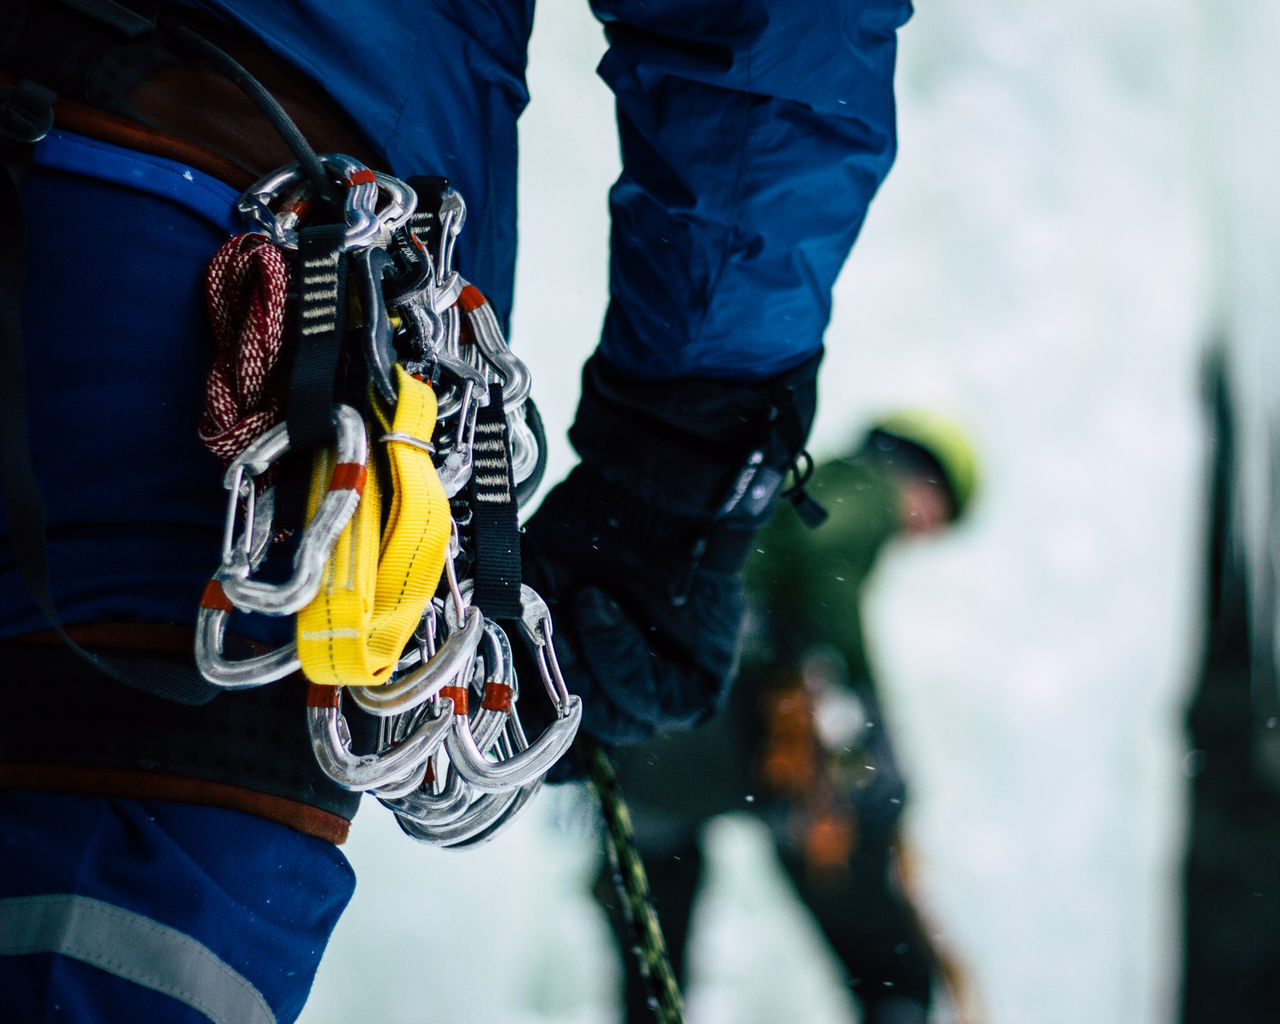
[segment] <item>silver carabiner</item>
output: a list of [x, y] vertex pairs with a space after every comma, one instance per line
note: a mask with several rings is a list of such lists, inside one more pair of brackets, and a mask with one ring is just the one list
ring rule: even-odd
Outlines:
[[[422, 842], [444, 847], [457, 846], [475, 842], [497, 824], [512, 817], [515, 811], [526, 802], [532, 791], [521, 801], [523, 790], [518, 789], [508, 792], [483, 794], [466, 808], [465, 812], [454, 821], [436, 825], [425, 825], [410, 816], [397, 812], [397, 822], [406, 834]], [[534, 791], [541, 782], [540, 778], [533, 786]]]
[[[222, 564], [234, 559], [237, 563], [248, 564], [252, 571], [260, 565], [271, 543], [274, 530], [274, 487], [265, 487], [260, 493], [253, 480], [245, 481], [245, 465], [238, 460], [232, 464], [236, 472], [226, 483], [231, 496], [225, 518], [221, 558]], [[244, 513], [244, 529], [242, 533], [236, 533], [242, 506]]]
[[443, 420], [471, 405], [479, 407], [487, 406], [489, 401], [488, 379], [482, 370], [471, 365], [464, 357], [455, 354], [443, 347], [433, 355], [432, 359], [459, 379], [461, 387], [456, 386], [440, 396], [438, 417]]
[[341, 711], [342, 687], [319, 687], [313, 683], [308, 700], [307, 723], [313, 753], [321, 769], [331, 780], [344, 789], [361, 792], [401, 780], [429, 758], [438, 747], [451, 727], [454, 714], [451, 702], [443, 703], [439, 715], [425, 717], [412, 733], [398, 745], [389, 750], [362, 755], [352, 752], [350, 729]]
[[[294, 574], [284, 583], [269, 583], [252, 579], [253, 561], [245, 545], [230, 545], [223, 551], [223, 561], [216, 575], [230, 601], [239, 609], [277, 616], [293, 614], [314, 599], [321, 583], [326, 562], [339, 535], [350, 520], [360, 500], [368, 457], [368, 444], [363, 420], [352, 407], [341, 404], [333, 406], [338, 435], [335, 462], [328, 488], [310, 522], [305, 526], [293, 559]], [[286, 423], [281, 423], [261, 436], [229, 467], [224, 485], [232, 489], [230, 502], [238, 503], [238, 491], [247, 476], [258, 476], [290, 449]]]
[[224, 689], [243, 689], [255, 687], [293, 674], [300, 666], [295, 643], [291, 642], [271, 652], [245, 659], [231, 660], [224, 655], [225, 631], [232, 606], [223, 593], [221, 584], [215, 579], [208, 586], [197, 613], [194, 654], [197, 667], [205, 680]]
[[465, 620], [458, 629], [454, 630], [431, 658], [416, 670], [378, 686], [348, 688], [348, 695], [362, 710], [379, 717], [389, 717], [411, 711], [439, 693], [441, 689], [453, 683], [471, 667], [485, 627], [483, 617], [477, 608], [468, 608]]
[[[424, 715], [432, 715], [433, 709], [424, 707], [405, 714], [380, 720], [377, 741], [377, 750], [382, 751], [399, 745], [421, 725]], [[416, 791], [423, 785], [432, 767], [433, 755], [429, 755], [399, 778], [391, 779], [369, 791], [378, 796], [397, 797]], [[349, 687], [347, 694], [353, 692]]]
[[572, 702], [579, 699], [570, 695], [557, 659], [552, 638], [552, 623], [549, 609], [542, 597], [527, 584], [521, 584], [521, 600], [522, 612], [520, 620], [522, 631], [535, 646], [539, 671], [548, 694], [556, 705], [558, 715], [562, 717], [569, 714]]
[[[437, 470], [446, 497], [451, 498], [458, 494], [471, 478], [474, 464], [474, 436], [477, 424], [479, 411], [483, 404], [472, 381], [468, 380], [464, 387], [458, 414], [458, 419], [451, 445], [443, 451], [443, 458]], [[482, 390], [479, 395], [487, 396]]]
[[[522, 582], [520, 590], [521, 614], [519, 621], [521, 631], [535, 647], [535, 657], [546, 691], [556, 705], [558, 717], [569, 716], [575, 699], [569, 692], [562, 675], [552, 640], [552, 624], [550, 610], [544, 599], [528, 584]], [[467, 579], [458, 583], [454, 605], [445, 605], [444, 614], [447, 627], [451, 630], [457, 629], [462, 608], [471, 608], [470, 601], [474, 592], [474, 580]]]
[[[544, 685], [556, 706], [557, 716], [535, 743], [497, 762], [488, 760], [468, 722], [458, 721], [444, 741], [452, 765], [473, 787], [484, 792], [498, 792], [525, 785], [546, 773], [570, 747], [580, 725], [582, 712], [581, 699], [567, 690], [552, 646], [550, 612], [544, 600], [528, 584], [521, 584], [521, 629], [535, 646], [537, 660]], [[459, 592], [464, 603], [474, 593], [474, 581], [467, 580], [460, 583]], [[458, 614], [446, 605], [445, 614], [447, 624]], [[515, 719], [513, 703], [509, 718]]]
[[531, 375], [526, 365], [514, 355], [505, 340], [497, 317], [490, 304], [486, 301], [468, 311], [473, 336], [480, 353], [501, 374], [503, 381], [503, 404], [509, 410], [514, 410], [531, 394]]
[[440, 247], [437, 256], [438, 275], [441, 282], [441, 291], [448, 293], [456, 288], [459, 292], [464, 283], [452, 268], [454, 245], [465, 223], [467, 210], [463, 198], [457, 191], [450, 187], [443, 192], [440, 198], [439, 214], [440, 226]]
[[490, 841], [506, 829], [524, 807], [539, 791], [543, 783], [541, 778], [517, 791], [515, 799], [509, 803], [498, 812], [488, 816], [483, 828], [461, 837], [450, 837], [437, 843], [444, 849], [457, 850], [481, 845]]
[[[417, 196], [407, 184], [387, 174], [370, 170], [358, 160], [343, 154], [319, 154], [320, 162], [338, 174], [346, 188], [344, 215], [346, 226], [343, 249], [349, 251], [377, 243], [383, 233], [392, 231], [407, 222], [416, 208]], [[271, 203], [287, 189], [295, 186], [304, 179], [300, 166], [294, 163], [270, 172], [244, 192], [237, 203], [237, 210], [245, 220], [267, 235], [281, 248], [296, 249], [298, 245], [298, 228], [282, 224]], [[378, 206], [384, 193], [387, 199], [385, 206]]]
[[526, 749], [496, 762], [489, 760], [477, 745], [469, 728], [454, 727], [445, 737], [444, 744], [452, 765], [474, 789], [484, 792], [501, 792], [524, 786], [543, 777], [570, 747], [580, 725], [582, 711], [581, 698], [573, 696], [567, 713], [556, 718], [538, 739]]
[[508, 412], [506, 417], [511, 453], [513, 484], [519, 485], [527, 480], [537, 469], [540, 459], [540, 453], [536, 435], [523, 416], [523, 404], [517, 414]]
[[470, 718], [469, 729], [479, 750], [485, 751], [495, 743], [508, 722], [518, 696], [518, 684], [510, 642], [505, 633], [497, 623], [486, 619], [481, 657], [478, 663], [483, 670], [479, 687], [473, 686], [482, 695], [479, 710]]
[[302, 190], [298, 188], [304, 178], [299, 164], [295, 162], [270, 172], [262, 177], [245, 191], [237, 202], [236, 208], [242, 219], [262, 233], [266, 233], [277, 247], [297, 249], [296, 221], [285, 226], [271, 204], [286, 191], [286, 186], [294, 186], [295, 198], [300, 198]]
[[438, 793], [422, 789], [399, 796], [379, 796], [379, 802], [396, 812], [398, 818], [409, 819], [426, 830], [455, 822], [461, 818], [475, 801], [475, 793], [456, 772], [448, 772], [442, 788]]
[[344, 216], [346, 231], [344, 238], [344, 250], [349, 251], [362, 248], [375, 243], [381, 227], [378, 217], [379, 184], [374, 172], [361, 162], [343, 154], [325, 154], [320, 158], [325, 167], [334, 172], [345, 189]]
[[429, 766], [429, 761], [424, 761], [402, 779], [374, 787], [368, 791], [379, 798], [395, 799], [408, 795], [420, 789], [425, 779]]
[[[544, 778], [540, 776], [527, 784], [515, 790], [481, 793], [459, 809], [456, 796], [447, 816], [433, 813], [417, 814], [416, 796], [408, 801], [387, 803], [397, 814], [398, 823], [403, 831], [416, 840], [445, 848], [457, 849], [486, 842], [500, 833], [539, 790]], [[446, 788], [455, 793], [471, 793], [473, 788], [451, 767]], [[504, 755], [511, 756], [513, 737], [503, 736]]]
[[526, 480], [536, 470], [540, 456], [536, 435], [527, 423], [523, 408], [531, 393], [532, 379], [527, 365], [514, 354], [507, 343], [496, 315], [490, 305], [486, 302], [469, 310], [467, 314], [475, 344], [482, 362], [493, 368], [503, 385], [503, 403], [511, 452], [513, 479], [517, 484]]
[[[355, 158], [342, 154], [326, 154], [321, 156], [321, 161], [334, 166], [347, 190], [344, 212], [347, 229], [343, 246], [347, 251], [381, 243], [394, 231], [408, 222], [417, 207], [417, 194], [408, 184], [386, 173], [371, 170]], [[385, 205], [379, 205], [384, 193], [387, 200]]]

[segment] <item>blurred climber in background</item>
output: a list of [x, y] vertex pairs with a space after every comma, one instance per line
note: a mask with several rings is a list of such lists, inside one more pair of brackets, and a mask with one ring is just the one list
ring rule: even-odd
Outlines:
[[[691, 913], [703, 879], [703, 827], [718, 814], [747, 810], [767, 824], [781, 864], [835, 953], [867, 1024], [920, 1024], [928, 1019], [935, 991], [945, 988], [962, 1017], [966, 1001], [959, 972], [926, 930], [906, 888], [900, 827], [906, 789], [881, 708], [864, 641], [861, 606], [865, 586], [888, 542], [897, 537], [935, 535], [963, 517], [974, 495], [978, 468], [969, 440], [953, 423], [928, 411], [892, 414], [871, 427], [852, 454], [820, 463], [806, 486], [830, 515], [812, 531], [791, 514], [777, 514], [757, 538], [746, 572], [748, 614], [741, 671], [724, 714], [706, 726], [615, 752], [619, 780], [631, 811], [654, 902], [678, 976], [685, 974]], [[627, 1024], [649, 1020], [646, 983], [626, 956]], [[601, 875], [596, 896], [608, 909], [620, 943], [629, 942], [609, 878]]]

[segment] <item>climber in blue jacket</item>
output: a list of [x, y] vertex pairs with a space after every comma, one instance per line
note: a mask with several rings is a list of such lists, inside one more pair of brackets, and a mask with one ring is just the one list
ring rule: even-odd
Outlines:
[[[741, 607], [739, 572], [756, 528], [766, 520], [809, 434], [832, 286], [895, 154], [892, 66], [908, 0], [600, 0], [592, 5], [610, 41], [598, 72], [615, 94], [623, 170], [611, 193], [611, 301], [570, 436], [581, 461], [526, 524], [524, 570], [554, 611], [557, 651], [570, 688], [584, 699], [584, 730], [606, 743], [627, 743], [704, 720], [722, 704], [734, 660]], [[195, 436], [212, 349], [200, 289], [210, 255], [237, 226], [234, 203], [248, 181], [290, 160], [274, 138], [232, 111], [235, 91], [197, 62], [95, 22], [76, 1], [28, 2], [0, 33], [0, 83], [38, 82], [58, 94], [52, 131], [32, 145], [19, 196], [27, 227], [21, 316], [31, 457], [46, 517], [48, 594], [64, 629], [83, 646], [181, 660], [210, 565], [217, 565], [226, 503], [218, 470]], [[357, 803], [316, 771], [301, 724], [302, 690], [285, 682], [242, 693], [180, 696], [110, 680], [60, 642], [16, 568], [23, 542], [15, 537], [0, 568], [0, 645], [9, 697], [0, 736], [0, 1014], [7, 1019], [289, 1021], [299, 1015], [321, 954], [355, 881], [338, 848]], [[184, 0], [177, 18], [214, 35], [287, 106], [319, 151], [351, 152], [394, 175], [445, 174], [469, 205], [456, 262], [509, 321], [516, 250], [516, 121], [528, 98], [524, 76], [533, 2]]]

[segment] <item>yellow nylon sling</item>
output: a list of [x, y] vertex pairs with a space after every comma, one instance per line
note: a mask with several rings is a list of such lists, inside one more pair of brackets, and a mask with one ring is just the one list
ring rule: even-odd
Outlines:
[[[391, 501], [385, 529], [380, 524], [383, 483], [376, 459], [370, 458], [367, 484], [356, 513], [339, 538], [327, 563], [325, 579], [316, 598], [298, 613], [296, 627], [298, 653], [303, 673], [312, 683], [368, 687], [386, 682], [440, 582], [450, 539], [450, 508], [428, 448], [436, 423], [437, 403], [432, 387], [413, 378], [397, 364], [398, 402], [389, 428], [380, 410], [390, 471]], [[314, 507], [323, 496], [330, 468], [318, 461], [313, 473], [309, 505]]]

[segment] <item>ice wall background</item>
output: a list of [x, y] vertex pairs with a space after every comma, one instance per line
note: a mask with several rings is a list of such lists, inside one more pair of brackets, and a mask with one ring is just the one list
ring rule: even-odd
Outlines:
[[[993, 1024], [1162, 1024], [1173, 1019], [1178, 919], [1176, 883], [1184, 786], [1181, 718], [1197, 631], [1202, 436], [1197, 370], [1217, 271], [1208, 239], [1203, 132], [1207, 15], [1188, 0], [1156, 2], [950, 0], [923, 4], [900, 37], [900, 156], [838, 286], [813, 450], [836, 451], [875, 413], [904, 404], [945, 408], [969, 424], [983, 459], [984, 492], [971, 522], [956, 535], [891, 551], [873, 587], [868, 617], [890, 713], [914, 789], [908, 823], [928, 911], [970, 967]], [[446, 1022], [610, 1024], [617, 976], [602, 923], [584, 892], [596, 858], [587, 807], [564, 793], [543, 796], [524, 821], [478, 852], [444, 853], [410, 843], [374, 804], [362, 810], [347, 849], [361, 881], [321, 971], [303, 1024]], [[585, 5], [542, 2], [528, 72], [533, 101], [522, 127], [522, 240], [513, 343], [529, 363], [552, 444], [550, 481], [572, 464], [564, 436], [606, 299], [606, 189], [617, 169], [611, 98], [592, 70], [605, 44]], [[721, 858], [698, 924], [689, 1024], [837, 1024], [854, 1018], [833, 969], [747, 820], [725, 822], [711, 837]]]

